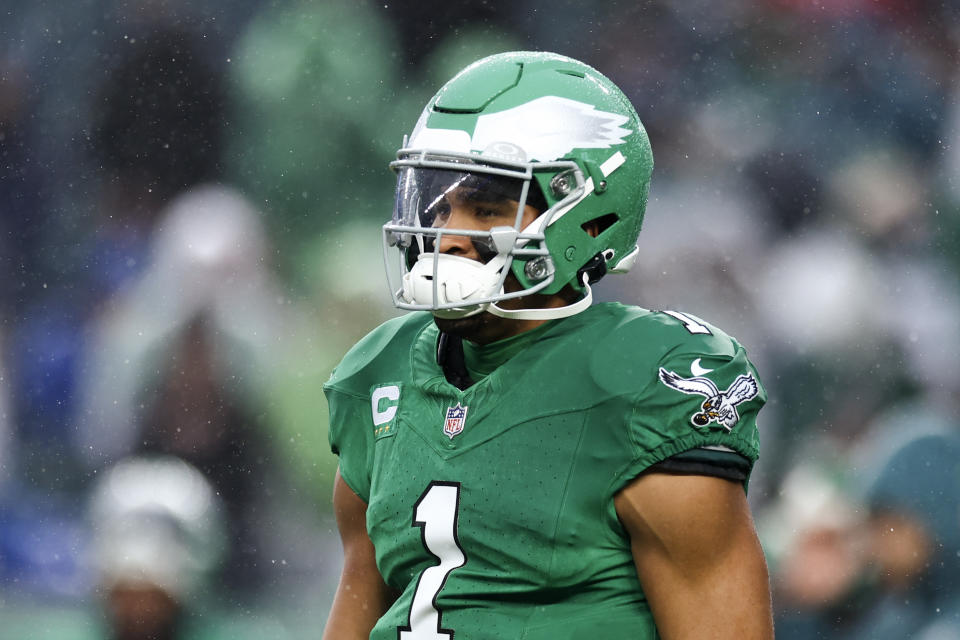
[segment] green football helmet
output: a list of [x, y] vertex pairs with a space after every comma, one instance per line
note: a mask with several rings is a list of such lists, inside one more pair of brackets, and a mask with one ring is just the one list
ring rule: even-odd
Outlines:
[[[505, 318], [548, 319], [575, 314], [591, 304], [590, 284], [609, 272], [627, 272], [639, 252], [636, 243], [646, 206], [653, 159], [647, 135], [630, 101], [611, 81], [586, 64], [551, 52], [508, 52], [481, 59], [458, 73], [430, 100], [391, 166], [399, 175], [393, 219], [382, 228], [388, 280], [395, 305], [401, 309], [429, 310], [438, 317], [463, 317], [486, 311]], [[514, 223], [484, 228], [446, 228], [444, 210], [455, 192], [460, 202], [516, 203]], [[580, 294], [578, 301], [561, 308], [504, 309], [499, 302], [532, 294], [556, 295], [567, 286]], [[444, 254], [439, 248], [444, 235], [469, 236], [482, 261]], [[533, 206], [540, 215], [524, 225], [525, 206]]]

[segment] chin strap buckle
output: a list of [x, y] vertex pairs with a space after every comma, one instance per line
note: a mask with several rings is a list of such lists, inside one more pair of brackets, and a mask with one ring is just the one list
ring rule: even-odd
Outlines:
[[578, 281], [583, 281], [583, 277], [586, 275], [588, 284], [594, 284], [607, 274], [607, 261], [604, 252], [599, 252], [594, 256], [582, 267], [577, 271]]

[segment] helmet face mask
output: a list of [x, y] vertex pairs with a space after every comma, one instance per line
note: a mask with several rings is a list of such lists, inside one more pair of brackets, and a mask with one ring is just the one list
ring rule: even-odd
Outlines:
[[[393, 219], [383, 228], [388, 260], [391, 247], [400, 248], [396, 269], [388, 269], [388, 279], [398, 308], [430, 310], [440, 317], [463, 317], [481, 312], [490, 304], [539, 292], [554, 282], [550, 267], [550, 256], [544, 245], [543, 226], [558, 208], [544, 212], [544, 198], [533, 178], [531, 166], [511, 166], [501, 162], [481, 163], [453, 155], [421, 151], [409, 156], [402, 150], [393, 166], [399, 175]], [[480, 257], [479, 261], [440, 253], [443, 236], [468, 237]], [[454, 206], [475, 212], [482, 221], [471, 228], [449, 225], [449, 209]], [[579, 184], [566, 200], [571, 201], [583, 187], [582, 176], [574, 163], [562, 162], [543, 166], [570, 176], [573, 184]], [[509, 280], [512, 269], [532, 262], [539, 267], [538, 277], [526, 286], [518, 288], [515, 278]], [[540, 214], [531, 223], [525, 222], [528, 203]], [[395, 274], [401, 272], [399, 287]]]
[[[505, 317], [560, 317], [582, 310], [584, 306], [537, 315], [506, 315], [496, 303], [533, 294], [555, 295], [566, 287], [591, 295], [582, 270], [601, 256], [607, 269], [622, 270], [634, 250], [643, 215], [652, 164], [649, 142], [632, 106], [611, 82], [585, 64], [554, 54], [519, 52], [495, 55], [476, 62], [453, 78], [430, 102], [391, 167], [399, 174], [394, 218], [382, 230], [388, 279], [396, 307], [429, 310], [439, 317], [464, 317], [486, 310]], [[480, 261], [443, 253], [440, 246], [445, 236], [469, 238]], [[472, 218], [449, 215], [452, 205], [475, 212]], [[531, 221], [530, 211], [540, 214]]]

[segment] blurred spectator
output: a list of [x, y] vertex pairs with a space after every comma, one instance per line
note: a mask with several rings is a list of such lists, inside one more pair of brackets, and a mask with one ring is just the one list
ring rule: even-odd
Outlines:
[[[107, 98], [95, 139], [110, 179], [103, 191], [103, 213], [109, 220], [98, 232], [108, 251], [119, 250], [127, 274], [93, 314], [76, 367], [81, 374], [73, 416], [73, 453], [87, 471], [125, 456], [149, 451], [176, 454], [203, 470], [226, 501], [227, 524], [233, 543], [221, 576], [231, 592], [247, 600], [272, 594], [278, 580], [323, 582], [337, 567], [316, 568], [327, 560], [312, 557], [326, 545], [306, 543], [322, 525], [320, 506], [328, 502], [333, 468], [313, 455], [326, 441], [319, 410], [298, 414], [279, 402], [317, 407], [318, 389], [329, 372], [312, 363], [303, 367], [306, 322], [273, 272], [276, 256], [258, 212], [240, 192], [214, 182], [221, 175], [221, 129], [225, 124], [219, 78], [199, 54], [191, 34], [165, 26], [138, 38], [118, 61], [121, 71], [108, 79], [101, 93]], [[137, 251], [123, 249], [127, 233], [136, 238]]]
[[[85, 267], [72, 295], [55, 308], [46, 304], [24, 315], [20, 337], [25, 351], [20, 360], [21, 381], [36, 387], [37, 422], [55, 437], [53, 446], [35, 447], [31, 468], [54, 471], [61, 486], [123, 456], [146, 451], [180, 454], [208, 473], [228, 503], [228, 525], [235, 542], [225, 569], [231, 585], [241, 591], [260, 587], [266, 552], [254, 533], [269, 515], [256, 512], [271, 484], [264, 481], [275, 461], [265, 440], [262, 384], [272, 378], [266, 368], [277, 343], [283, 298], [264, 267], [266, 242], [256, 213], [239, 194], [217, 186], [195, 187], [220, 177], [223, 94], [219, 77], [199, 52], [194, 34], [167, 22], [151, 24], [146, 20], [128, 36], [114, 41], [116, 48], [104, 56], [107, 73], [96, 94], [96, 119], [91, 128], [91, 149], [99, 167], [96, 226], [85, 240]], [[58, 359], [37, 356], [52, 347], [59, 344], [62, 354]]]
[[[96, 202], [90, 228], [75, 228], [76, 218], [65, 215], [62, 222], [54, 212], [27, 209], [22, 221], [26, 234], [42, 220], [43, 250], [31, 255], [29, 264], [13, 270], [24, 272], [12, 344], [11, 368], [15, 371], [15, 394], [19, 433], [25, 444], [22, 466], [29, 483], [42, 489], [71, 487], [82, 471], [65, 447], [76, 407], [77, 367], [85, 338], [84, 327], [102, 302], [134, 281], [144, 269], [148, 239], [160, 210], [175, 193], [202, 180], [215, 178], [219, 173], [221, 113], [224, 101], [218, 78], [195, 52], [192, 35], [182, 30], [159, 28], [132, 37], [111, 39], [111, 48], [103, 57], [103, 76], [93, 78], [94, 114], [88, 135], [90, 158], [98, 169], [82, 178]], [[24, 172], [32, 166], [25, 161]]]
[[265, 262], [268, 249], [257, 212], [235, 192], [219, 186], [203, 186], [179, 195], [159, 219], [153, 237], [148, 265], [141, 279], [110, 301], [92, 329], [90, 343], [80, 366], [84, 374], [80, 394], [80, 411], [76, 417], [76, 452], [92, 468], [140, 451], [178, 455], [203, 471], [226, 502], [233, 551], [226, 568], [231, 586], [246, 591], [262, 583], [266, 566], [264, 540], [270, 537], [269, 511], [263, 506], [275, 489], [278, 461], [267, 415], [267, 394], [287, 348], [284, 338], [292, 313]]
[[213, 487], [198, 470], [173, 457], [127, 458], [104, 472], [92, 489], [89, 508], [89, 518], [93, 533], [91, 563], [103, 602], [108, 637], [117, 640], [172, 640], [189, 637], [184, 627], [201, 603], [197, 600], [212, 569], [218, 565], [227, 543], [223, 528], [222, 504]]
[[[811, 519], [794, 541], [776, 572], [779, 598], [778, 638], [810, 638], [814, 637], [889, 640], [922, 637], [921, 628], [956, 629], [960, 586], [956, 578], [960, 569], [960, 434], [947, 433], [921, 436], [900, 447], [883, 466], [864, 498], [865, 510], [850, 509], [833, 511], [841, 517]], [[811, 484], [801, 489], [809, 493]], [[831, 512], [820, 510], [820, 517]]]
[[92, 533], [88, 559], [102, 612], [101, 638], [112, 640], [209, 640], [215, 638], [288, 638], [286, 631], [272, 620], [255, 616], [242, 616], [223, 610], [224, 603], [216, 597], [215, 572], [231, 543], [225, 528], [224, 501], [200, 471], [177, 457], [156, 455], [125, 458], [104, 471], [90, 491], [86, 516]]
[[[870, 532], [878, 570], [878, 580], [890, 597], [882, 605], [884, 623], [909, 632], [915, 630], [901, 621], [914, 619], [921, 626], [934, 620], [960, 597], [960, 585], [957, 580], [960, 570], [960, 434], [932, 435], [916, 439], [898, 450], [886, 464], [880, 476], [870, 489], [871, 526]], [[888, 633], [887, 637], [897, 637], [895, 633]]]
[[[95, 325], [90, 328], [91, 340], [83, 366], [82, 409], [78, 417], [79, 452], [96, 465], [129, 452], [141, 439], [140, 432], [146, 410], [154, 404], [153, 397], [139, 398], [140, 388], [148, 383], [159, 389], [156, 378], [166, 372], [179, 334], [200, 318], [212, 325], [213, 335], [195, 332], [193, 337], [203, 336], [201, 348], [213, 337], [220, 360], [212, 373], [230, 384], [238, 400], [251, 399], [246, 393], [256, 393], [258, 380], [270, 377], [267, 367], [283, 321], [282, 297], [266, 266], [267, 245], [257, 213], [236, 191], [209, 184], [182, 194], [163, 212], [152, 235], [143, 276], [104, 305]], [[229, 365], [237, 365], [238, 371], [229, 372]]]

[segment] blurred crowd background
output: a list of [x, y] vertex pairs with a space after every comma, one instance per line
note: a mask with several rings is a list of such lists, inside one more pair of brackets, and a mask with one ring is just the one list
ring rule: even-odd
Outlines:
[[552, 50], [585, 60], [613, 79], [632, 98], [652, 140], [657, 165], [635, 271], [600, 283], [599, 297], [706, 317], [745, 343], [771, 393], [761, 426], [762, 452], [749, 493], [771, 569], [779, 638], [960, 639], [960, 4], [951, 0], [711, 0], [445, 2], [143, 0], [4, 1], [0, 18], [0, 638], [316, 638], [326, 616], [340, 567], [340, 548], [329, 508], [335, 459], [328, 451], [322, 383], [343, 352], [369, 329], [393, 314], [381, 271], [379, 225], [390, 216], [394, 182], [387, 165], [428, 98], [453, 72], [482, 55], [510, 49]]

